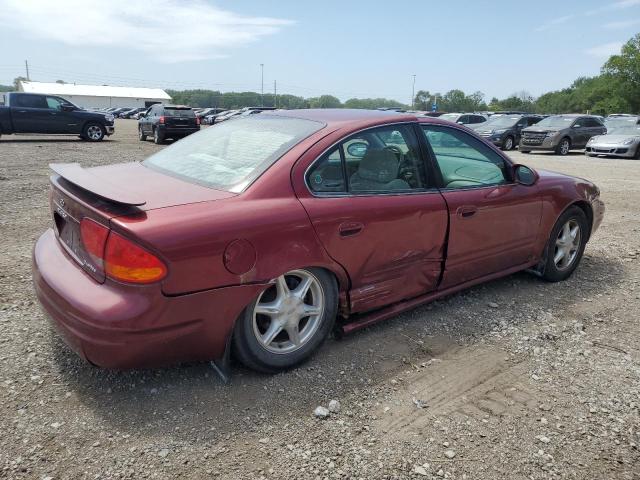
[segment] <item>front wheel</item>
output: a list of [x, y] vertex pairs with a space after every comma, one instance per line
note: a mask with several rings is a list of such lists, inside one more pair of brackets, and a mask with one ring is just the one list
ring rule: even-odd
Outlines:
[[95, 123], [90, 123], [85, 126], [82, 137], [83, 138], [89, 141], [94, 142], [102, 141], [104, 138], [106, 133], [104, 128], [102, 125]]
[[560, 217], [552, 229], [546, 250], [546, 261], [544, 267], [543, 278], [548, 281], [555, 282], [567, 279], [577, 267], [582, 257], [586, 244], [588, 233], [588, 225], [587, 218], [583, 210], [574, 206], [566, 210]]
[[509, 151], [513, 149], [514, 147], [514, 140], [512, 136], [507, 136], [503, 142], [502, 149], [506, 151]]
[[557, 146], [555, 152], [556, 154], [564, 156], [568, 155], [569, 152], [571, 147], [571, 143], [569, 139], [565, 137], [561, 139], [561, 140]]
[[309, 268], [290, 271], [282, 275], [253, 302], [245, 309], [236, 322], [233, 338], [233, 349], [236, 356], [245, 366], [261, 372], [272, 373], [293, 367], [305, 360], [321, 345], [333, 327], [337, 311], [338, 290], [335, 278], [323, 269]]

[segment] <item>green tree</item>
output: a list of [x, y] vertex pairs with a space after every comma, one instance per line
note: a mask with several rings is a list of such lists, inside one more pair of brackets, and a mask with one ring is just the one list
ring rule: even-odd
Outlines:
[[622, 47], [620, 54], [611, 56], [607, 62], [603, 65], [602, 73], [611, 76], [616, 79], [615, 89], [617, 93], [621, 98], [615, 101], [623, 100], [628, 103], [630, 109], [635, 112], [640, 112], [640, 33], [637, 34]]
[[336, 97], [331, 95], [323, 95], [321, 96], [308, 99], [309, 104], [310, 108], [341, 108], [342, 104], [340, 100]]

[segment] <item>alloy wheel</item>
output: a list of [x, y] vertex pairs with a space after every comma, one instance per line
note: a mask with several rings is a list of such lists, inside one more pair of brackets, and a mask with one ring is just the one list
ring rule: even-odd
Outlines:
[[505, 141], [504, 146], [505, 150], [511, 150], [513, 147], [513, 141], [512, 137], [507, 137]]
[[290, 353], [301, 348], [310, 341], [319, 327], [324, 313], [325, 297], [321, 282], [313, 274], [305, 270], [294, 270], [277, 278], [274, 285], [261, 294], [254, 307], [253, 314], [253, 332], [260, 345], [270, 353], [285, 354]]
[[564, 271], [571, 267], [577, 257], [581, 243], [581, 231], [579, 223], [575, 219], [571, 219], [563, 225], [558, 234], [555, 244], [553, 261], [556, 267], [559, 271]]
[[92, 125], [87, 128], [87, 136], [92, 140], [96, 141], [101, 139], [103, 135], [101, 127], [97, 125]]
[[561, 155], [566, 155], [569, 153], [570, 147], [569, 141], [567, 139], [563, 139], [560, 146], [560, 151]]

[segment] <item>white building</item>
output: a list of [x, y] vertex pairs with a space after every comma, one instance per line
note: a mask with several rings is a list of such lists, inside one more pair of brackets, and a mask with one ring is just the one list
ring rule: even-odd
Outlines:
[[163, 89], [128, 87], [84, 85], [80, 85], [69, 83], [50, 83], [26, 81], [21, 81], [18, 90], [22, 92], [55, 95], [65, 98], [77, 106], [85, 108], [133, 107], [144, 107], [156, 103], [167, 103], [172, 99]]

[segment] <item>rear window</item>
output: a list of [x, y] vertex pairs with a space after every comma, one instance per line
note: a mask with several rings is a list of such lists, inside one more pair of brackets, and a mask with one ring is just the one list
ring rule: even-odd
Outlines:
[[195, 113], [193, 110], [189, 109], [184, 109], [165, 107], [164, 110], [164, 115], [168, 116], [177, 117], [195, 117]]
[[265, 171], [286, 152], [302, 140], [324, 127], [323, 123], [307, 120], [263, 114], [236, 119], [216, 125], [191, 135], [153, 155], [143, 162], [143, 165], [190, 182], [218, 189], [236, 192], [240, 192]]

